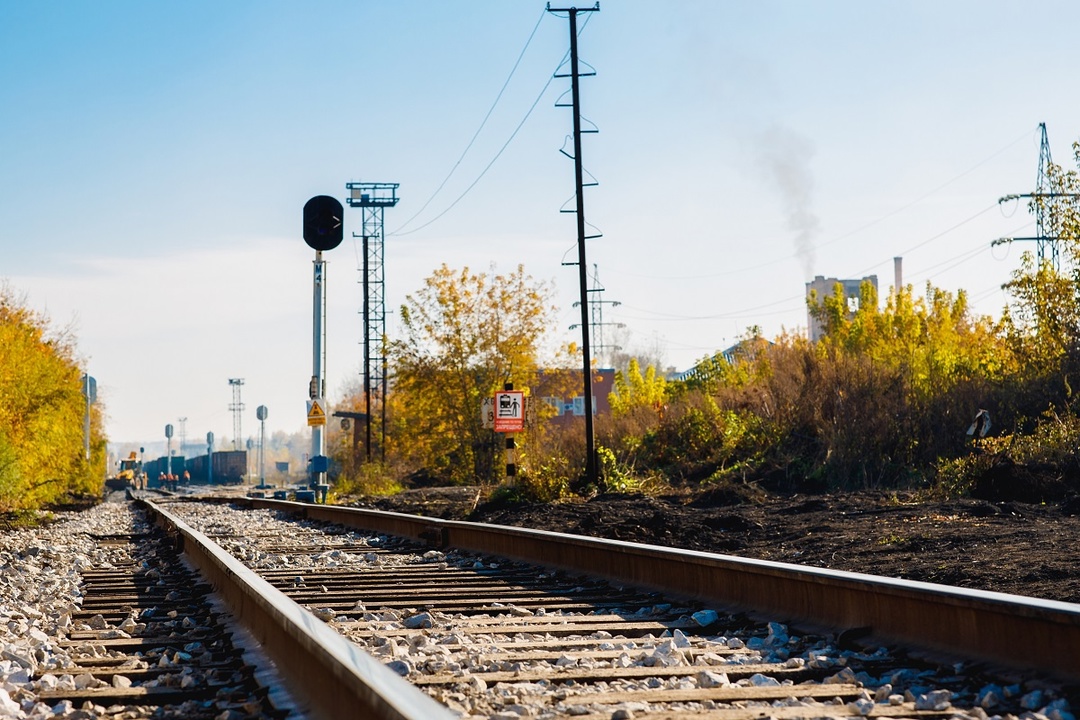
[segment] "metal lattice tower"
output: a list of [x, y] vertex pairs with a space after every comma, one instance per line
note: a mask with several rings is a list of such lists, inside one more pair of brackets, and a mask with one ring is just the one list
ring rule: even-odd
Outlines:
[[1034, 195], [1036, 215], [1036, 232], [1037, 254], [1040, 264], [1045, 261], [1050, 262], [1053, 269], [1059, 269], [1059, 256], [1057, 238], [1047, 237], [1047, 226], [1049, 222], [1049, 208], [1046, 200], [1054, 197], [1048, 174], [1048, 168], [1052, 161], [1045, 123], [1040, 123], [1039, 127], [1041, 132], [1040, 153], [1036, 187]]
[[233, 414], [233, 444], [234, 450], [238, 450], [242, 449], [241, 442], [242, 433], [241, 426], [242, 413], [245, 407], [241, 400], [241, 390], [245, 380], [241, 378], [230, 378], [228, 382], [232, 388], [233, 402], [229, 405], [229, 409]]
[[1060, 270], [1060, 256], [1054, 218], [1054, 200], [1061, 198], [1077, 198], [1078, 194], [1061, 192], [1060, 186], [1055, 187], [1050, 177], [1049, 170], [1052, 163], [1045, 122], [1039, 124], [1041, 137], [1039, 165], [1035, 192], [1029, 193], [1007, 195], [999, 199], [999, 203], [1025, 198], [1032, 200], [1036, 217], [1036, 237], [1002, 238], [993, 242], [994, 245], [1014, 241], [1036, 241], [1038, 263], [1040, 267], [1047, 262], [1054, 271]]
[[[588, 300], [589, 322], [593, 348], [598, 359], [602, 364], [605, 353], [619, 350], [621, 346], [605, 344], [603, 337], [603, 327], [610, 326], [621, 328], [626, 326], [622, 323], [605, 323], [603, 319], [603, 308], [604, 304], [618, 307], [622, 302], [605, 300], [601, 296], [605, 289], [600, 283], [597, 264], [593, 264], [593, 284], [589, 291], [590, 295]], [[577, 329], [579, 324], [569, 326], [571, 330]], [[573, 307], [579, 307], [581, 302], [575, 302]]]
[[178, 417], [179, 431], [180, 449], [181, 455], [185, 455], [186, 437], [186, 425], [187, 417]]
[[384, 208], [396, 206], [398, 183], [378, 183], [348, 182], [345, 186], [349, 192], [347, 201], [350, 207], [360, 208], [362, 213], [361, 233], [353, 233], [353, 237], [362, 239], [362, 266], [359, 270], [364, 288], [363, 323], [364, 364], [363, 369], [366, 422], [365, 446], [366, 460], [372, 460], [372, 427], [376, 412], [380, 418], [380, 456], [385, 457], [387, 360], [384, 253], [385, 236], [384, 229]]

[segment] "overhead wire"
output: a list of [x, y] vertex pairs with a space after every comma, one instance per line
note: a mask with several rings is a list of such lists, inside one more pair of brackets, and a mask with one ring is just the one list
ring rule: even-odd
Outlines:
[[[786, 310], [762, 313], [758, 311], [779, 305], [804, 300], [804, 294], [790, 296], [768, 303], [724, 313], [697, 316], [679, 315], [660, 313], [643, 308], [634, 307], [623, 303], [624, 308], [653, 315], [653, 318], [637, 318], [659, 321], [695, 321], [736, 318], [746, 316], [752, 313], [759, 316], [779, 314], [790, 311]], [[903, 253], [908, 253], [944, 236], [981, 216], [994, 207], [995, 203], [923, 241], [907, 249]], [[858, 272], [854, 276], [859, 276], [878, 267], [888, 261], [880, 261]], [[970, 252], [972, 256], [964, 260], [974, 258], [987, 247], [981, 246], [970, 251], [965, 251], [964, 255]], [[948, 262], [956, 258], [951, 258], [943, 262]]]
[[[900, 254], [901, 256], [906, 255], [934, 241], [976, 219], [980, 216], [988, 212], [998, 204], [996, 202], [983, 209], [965, 219], [919, 243], [904, 250]], [[870, 271], [888, 261], [880, 261], [853, 274], [857, 276]]]
[[[556, 67], [556, 71], [552, 73], [532, 104], [511, 134], [495, 155], [458, 197], [451, 202], [444, 210], [425, 223], [411, 230], [394, 232], [390, 235], [399, 236], [409, 235], [429, 226], [444, 216], [460, 202], [479, 182], [496, 162], [516, 136], [537, 106], [552, 83], [558, 70], [565, 63], [570, 51], [566, 51]], [[578, 32], [578, 36], [583, 32], [591, 16], [586, 18]]]
[[442, 190], [458, 168], [463, 160], [475, 143], [499, 103], [511, 80], [514, 76], [542, 21], [547, 11], [542, 10], [540, 15], [496, 97], [474, 134], [446, 176], [431, 195], [416, 212], [389, 235], [397, 235], [424, 211]]
[[849, 232], [825, 242], [816, 245], [815, 249], [828, 245], [851, 236], [876, 225], [885, 220], [901, 212], [910, 208], [973, 172], [979, 168], [1010, 149], [1025, 138], [1030, 136], [1030, 132], [1026, 132], [986, 158], [963, 172], [919, 197], [879, 218]]
[[[859, 233], [884, 221], [912, 207], [973, 172], [1010, 149], [1031, 134], [1027, 132], [1010, 141], [1003, 147], [964, 171], [913, 200], [857, 228], [824, 242], [815, 245], [814, 249], [826, 246]], [[621, 272], [625, 276], [645, 278], [656, 280], [686, 280], [709, 279], [744, 273], [765, 268], [798, 257], [797, 253], [793, 252], [787, 255], [779, 256], [755, 265], [714, 273], [699, 275], [661, 276]], [[993, 207], [997, 207], [1001, 204], [997, 202], [979, 213], [981, 215]], [[619, 269], [613, 269], [615, 273], [620, 273]], [[907, 251], [915, 249], [920, 246], [916, 246]], [[926, 241], [931, 242], [935, 237]]]
[[[960, 264], [974, 258], [987, 249], [984, 243], [980, 243], [976, 247], [930, 266], [923, 268], [911, 274], [918, 276], [928, 273], [927, 278], [932, 278]], [[955, 264], [937, 272], [930, 273], [930, 271], [952, 262], [964, 258]], [[1024, 228], [1027, 224], [1019, 226], [1015, 229], [1009, 232], [1014, 233]]]

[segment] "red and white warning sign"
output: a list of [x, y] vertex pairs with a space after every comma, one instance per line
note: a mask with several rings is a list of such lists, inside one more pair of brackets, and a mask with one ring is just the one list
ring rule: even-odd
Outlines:
[[524, 428], [525, 410], [524, 393], [520, 391], [502, 391], [495, 394], [495, 407], [494, 428], [495, 432], [521, 432]]

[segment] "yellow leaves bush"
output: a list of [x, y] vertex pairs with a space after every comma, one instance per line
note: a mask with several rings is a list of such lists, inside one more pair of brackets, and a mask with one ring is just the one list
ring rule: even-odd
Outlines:
[[67, 332], [50, 333], [47, 318], [27, 308], [6, 285], [0, 285], [0, 511], [34, 508], [72, 494], [94, 490], [94, 483], [84, 456], [83, 422], [85, 409], [80, 372], [75, 359], [74, 342]]

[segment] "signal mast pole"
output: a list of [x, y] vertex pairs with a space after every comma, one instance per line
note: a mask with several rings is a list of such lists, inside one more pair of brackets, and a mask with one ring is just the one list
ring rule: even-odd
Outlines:
[[323, 431], [326, 421], [325, 380], [323, 374], [325, 370], [325, 306], [326, 300], [324, 251], [332, 250], [341, 243], [343, 235], [343, 210], [340, 202], [329, 196], [322, 195], [313, 197], [305, 204], [303, 212], [303, 235], [307, 245], [315, 250], [313, 281], [313, 372], [309, 385], [308, 425], [312, 428], [311, 484], [319, 501], [325, 501], [324, 491], [328, 488], [325, 481], [328, 468]]

